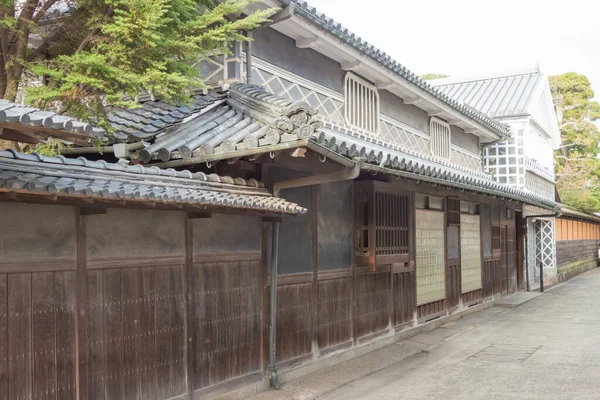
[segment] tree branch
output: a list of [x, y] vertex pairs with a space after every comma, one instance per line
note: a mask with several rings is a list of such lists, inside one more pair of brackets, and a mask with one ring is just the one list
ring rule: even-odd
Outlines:
[[44, 4], [34, 16], [33, 15], [32, 21], [35, 23], [39, 22], [45, 15], [50, 8], [60, 0], [47, 0]]

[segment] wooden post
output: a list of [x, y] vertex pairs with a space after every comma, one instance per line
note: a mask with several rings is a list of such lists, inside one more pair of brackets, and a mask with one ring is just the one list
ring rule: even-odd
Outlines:
[[192, 272], [193, 266], [193, 224], [189, 217], [189, 213], [186, 212], [184, 225], [185, 229], [185, 267], [183, 287], [184, 287], [184, 345], [185, 375], [187, 398], [193, 400], [193, 391], [194, 389], [192, 371], [193, 371], [194, 353], [197, 344], [192, 342], [192, 326], [190, 319], [193, 314], [193, 308], [195, 305], [195, 299], [193, 287], [193, 276]]
[[318, 215], [317, 211], [318, 203], [318, 196], [319, 186], [314, 184], [311, 188], [311, 218], [312, 240], [312, 269], [313, 273], [312, 286], [311, 317], [311, 332], [312, 344], [311, 348], [315, 361], [319, 354], [318, 335], [318, 315], [319, 305], [318, 270]]
[[86, 244], [86, 218], [80, 207], [76, 207], [75, 211], [77, 239], [77, 245], [76, 250], [77, 254], [76, 279], [75, 310], [76, 341], [75, 345], [76, 359], [76, 387], [77, 399], [87, 399], [87, 352], [86, 311], [87, 299]]
[[353, 181], [352, 190], [352, 200], [354, 220], [353, 244], [352, 248], [351, 257], [352, 279], [351, 288], [351, 333], [353, 342], [353, 346], [357, 346], [357, 315], [356, 277], [356, 266], [355, 257], [357, 249], [359, 245], [358, 241], [360, 236], [359, 233], [359, 229], [362, 229], [362, 222], [359, 217], [360, 217], [361, 197], [359, 194], [357, 201], [356, 190], [356, 185]]

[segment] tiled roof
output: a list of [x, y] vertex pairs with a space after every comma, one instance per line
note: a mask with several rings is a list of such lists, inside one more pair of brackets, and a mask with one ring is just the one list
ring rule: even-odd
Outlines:
[[108, 114], [108, 121], [115, 130], [114, 135], [119, 142], [126, 142], [144, 140], [149, 140], [164, 132], [169, 127], [179, 123], [191, 115], [195, 114], [212, 105], [222, 100], [226, 97], [226, 93], [218, 92], [204, 94], [197, 94], [192, 97], [192, 104], [189, 106], [175, 106], [163, 101], [143, 101], [140, 108], [122, 109], [116, 108], [111, 110]]
[[401, 176], [413, 179], [426, 181], [437, 184], [514, 200], [542, 207], [548, 209], [557, 209], [556, 203], [544, 198], [495, 181], [489, 176], [474, 173], [458, 169], [453, 166], [444, 164], [436, 160], [429, 160], [375, 143], [366, 138], [360, 138], [352, 130], [342, 131], [326, 127], [321, 129], [318, 136], [312, 139], [315, 143], [329, 151], [350, 159], [360, 157], [365, 160], [361, 168], [368, 170]]
[[340, 40], [365, 55], [371, 58], [381, 65], [385, 67], [395, 74], [407, 80], [421, 89], [463, 114], [481, 124], [501, 137], [510, 137], [510, 132], [509, 127], [485, 114], [480, 110], [474, 109], [458, 101], [419, 77], [384, 52], [365, 41], [331, 18], [320, 12], [306, 2], [299, 0], [288, 0], [296, 5], [295, 12]]
[[[225, 153], [309, 138], [322, 125], [314, 117], [317, 112], [304, 102], [296, 102], [271, 94], [258, 86], [239, 83], [232, 86], [226, 97], [222, 96], [201, 97], [196, 104], [202, 104], [193, 109], [176, 109], [169, 111], [166, 104], [147, 106], [140, 110], [130, 110], [127, 120], [131, 127], [138, 130], [126, 136], [128, 141], [146, 140], [153, 143], [139, 152], [137, 156], [140, 161], [148, 163], [156, 159], [165, 162], [173, 158], [186, 158]], [[140, 121], [135, 127], [131, 122], [134, 116], [142, 117], [141, 113], [151, 108], [157, 113], [156, 109], [164, 110], [165, 114], [149, 124], [145, 121]], [[111, 123], [125, 124], [125, 116], [122, 112], [116, 115], [111, 115]], [[144, 122], [145, 127], [139, 127]]]
[[35, 139], [46, 139], [52, 136], [69, 141], [77, 142], [84, 145], [89, 141], [92, 136], [102, 136], [106, 134], [104, 129], [93, 127], [90, 123], [81, 122], [69, 117], [31, 107], [27, 107], [4, 99], [0, 99], [0, 129], [12, 130]]
[[432, 80], [431, 84], [441, 92], [454, 99], [472, 107], [494, 118], [528, 115], [528, 106], [539, 83], [542, 79], [541, 73], [537, 70], [500, 76], [487, 77], [472, 79], [456, 79], [452, 78], [436, 80]]
[[126, 165], [88, 160], [84, 158], [70, 159], [62, 156], [48, 157], [36, 153], [28, 154], [19, 153], [11, 149], [0, 152], [0, 192], [6, 192], [49, 195], [63, 197], [139, 202], [152, 202], [175, 206], [182, 205], [210, 207], [208, 208], [222, 207], [292, 214], [305, 213], [306, 209], [280, 198], [274, 197], [267, 192], [262, 183], [252, 179], [233, 178], [214, 174], [208, 175], [201, 172], [179, 171], [139, 165]]

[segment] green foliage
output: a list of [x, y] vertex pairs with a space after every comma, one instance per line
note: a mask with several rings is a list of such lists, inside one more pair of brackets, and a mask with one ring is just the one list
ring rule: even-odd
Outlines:
[[557, 113], [562, 142], [561, 148], [555, 153], [557, 188], [563, 203], [586, 212], [600, 212], [600, 161], [597, 157], [599, 153], [600, 132], [594, 122], [600, 118], [600, 104], [592, 100], [594, 93], [587, 77], [573, 72], [568, 72], [558, 76], [553, 76], [549, 78], [553, 98]]
[[36, 148], [30, 148], [29, 153], [35, 151], [45, 156], [54, 156], [60, 154], [60, 150], [68, 147], [64, 142], [58, 139], [51, 138], [44, 142], [41, 142], [34, 147]]
[[[274, 10], [257, 11], [246, 16], [242, 12], [255, 0], [227, 0], [215, 3], [211, 0], [72, 0], [69, 14], [56, 19], [54, 23], [43, 25], [38, 22], [45, 14], [44, 5], [58, 2], [50, 0], [27, 1], [21, 10], [0, 4], [0, 49], [7, 48], [8, 52], [0, 52], [0, 62], [4, 67], [0, 66], [0, 96], [14, 100], [24, 71], [31, 71], [46, 83], [42, 86], [25, 88], [26, 103], [45, 109], [49, 108], [108, 129], [105, 111], [107, 105], [122, 107], [138, 107], [132, 99], [145, 92], [167, 101], [185, 104], [190, 101], [191, 90], [205, 87], [198, 66], [199, 57], [215, 52], [227, 53], [235, 41], [247, 41], [244, 31], [254, 29], [267, 20]], [[27, 43], [32, 33], [40, 33], [45, 40], [35, 49], [23, 48], [19, 55], [19, 43]]]
[[424, 80], [431, 80], [445, 78], [449, 77], [449, 75], [433, 73], [427, 73], [420, 76], [420, 78]]

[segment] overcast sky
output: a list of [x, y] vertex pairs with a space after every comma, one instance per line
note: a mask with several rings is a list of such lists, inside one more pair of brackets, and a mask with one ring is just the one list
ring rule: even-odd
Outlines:
[[309, 4], [326, 14], [385, 52], [417, 74], [432, 73], [442, 73], [458, 77], [487, 75], [485, 74], [532, 68], [538, 63], [543, 73], [551, 75], [572, 71], [588, 76], [596, 93], [600, 98], [600, 31], [597, 17], [600, 10], [600, 2], [577, 0], [560, 1], [552, 0], [506, 0], [494, 2], [477, 0], [432, 0], [426, 1], [386, 0], [310, 0]]

